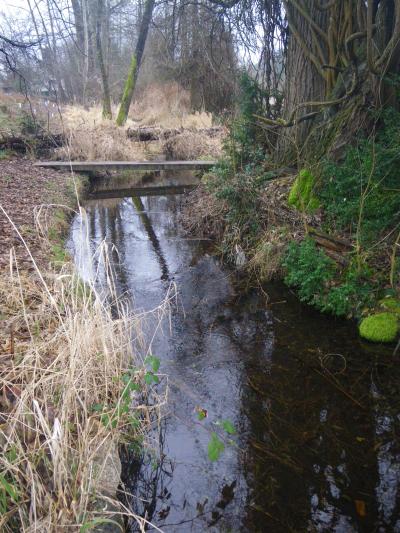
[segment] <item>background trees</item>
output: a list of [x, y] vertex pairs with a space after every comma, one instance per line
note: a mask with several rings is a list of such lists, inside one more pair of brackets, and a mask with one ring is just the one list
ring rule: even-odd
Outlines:
[[[28, 81], [33, 92], [51, 95], [62, 101], [77, 102], [87, 105], [103, 99], [104, 115], [110, 117], [111, 101], [120, 102], [123, 95], [119, 124], [123, 124], [134, 85], [139, 91], [151, 84], [173, 80], [189, 91], [192, 109], [210, 111], [217, 114], [233, 107], [239, 71], [245, 69], [267, 95], [262, 115], [257, 120], [265, 128], [269, 143], [285, 159], [296, 156], [317, 140], [311, 133], [320, 123], [342, 131], [362, 124], [367, 107], [397, 106], [396, 80], [399, 74], [400, 53], [400, 0], [332, 0], [328, 2], [309, 0], [199, 0], [195, 2], [184, 0], [26, 0], [26, 8], [22, 10], [11, 9], [2, 14], [0, 32], [11, 42], [36, 42], [36, 46], [17, 48], [3, 40], [3, 78], [12, 70], [17, 71]], [[333, 117], [343, 118], [340, 124]]]

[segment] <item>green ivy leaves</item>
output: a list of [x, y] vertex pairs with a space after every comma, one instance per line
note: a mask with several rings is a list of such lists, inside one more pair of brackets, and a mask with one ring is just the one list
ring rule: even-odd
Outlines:
[[210, 461], [214, 461], [218, 460], [225, 447], [223, 442], [219, 439], [218, 435], [214, 432], [212, 432], [210, 442], [209, 440], [208, 447], [208, 457]]
[[150, 355], [145, 358], [144, 362], [147, 368], [149, 369], [144, 376], [144, 379], [147, 385], [150, 385], [154, 383], [157, 384], [159, 383], [159, 379], [157, 375], [155, 374], [158, 372], [160, 365], [160, 360], [156, 357], [152, 355]]

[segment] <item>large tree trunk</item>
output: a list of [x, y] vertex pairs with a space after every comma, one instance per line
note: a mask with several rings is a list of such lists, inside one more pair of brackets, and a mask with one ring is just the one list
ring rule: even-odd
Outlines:
[[[326, 81], [321, 72], [310, 59], [310, 53], [313, 53], [313, 39], [312, 30], [304, 17], [291, 4], [290, 0], [285, 3], [289, 25], [289, 30], [286, 66], [284, 112], [284, 116], [287, 120], [300, 103], [324, 100], [326, 95]], [[310, 131], [312, 121], [304, 121], [289, 128], [279, 130], [279, 138], [277, 144], [279, 159], [286, 162], [296, 159]], [[322, 29], [326, 30], [328, 24], [326, 11], [321, 11], [316, 8], [314, 0], [305, 0], [305, 4], [310, 15]], [[306, 106], [302, 111], [302, 116], [313, 110]], [[321, 41], [321, 52], [326, 55], [326, 48]]]
[[144, 12], [140, 26], [138, 39], [135, 51], [132, 57], [127, 79], [125, 85], [116, 122], [118, 126], [124, 125], [127, 119], [139, 71], [141, 64], [150, 24], [155, 4], [155, 0], [146, 0], [144, 10]]

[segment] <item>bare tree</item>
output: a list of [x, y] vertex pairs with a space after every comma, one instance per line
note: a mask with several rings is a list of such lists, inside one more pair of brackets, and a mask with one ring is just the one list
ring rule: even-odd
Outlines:
[[104, 28], [104, 19], [106, 18], [105, 11], [104, 0], [98, 0], [98, 8], [96, 30], [96, 45], [98, 61], [101, 74], [103, 92], [102, 103], [103, 110], [102, 112], [103, 118], [112, 119], [111, 100], [109, 87], [108, 74], [107, 68], [105, 64], [103, 51], [102, 47], [101, 32], [103, 26]]
[[138, 38], [134, 54], [133, 54], [121, 101], [116, 123], [121, 126], [126, 122], [136, 83], [139, 70], [142, 62], [143, 54], [155, 4], [155, 0], [145, 0], [145, 3], [143, 15], [140, 26]]

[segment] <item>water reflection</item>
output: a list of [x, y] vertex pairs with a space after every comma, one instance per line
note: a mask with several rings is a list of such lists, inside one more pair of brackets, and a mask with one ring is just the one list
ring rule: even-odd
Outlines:
[[[162, 371], [170, 376], [169, 412], [152, 437], [155, 446], [138, 457], [127, 452], [123, 481], [132, 495], [129, 505], [139, 514], [166, 531], [235, 531], [269, 532], [306, 531], [369, 532], [400, 531], [399, 512], [400, 455], [399, 444], [399, 364], [391, 358], [391, 350], [361, 343], [352, 324], [323, 316], [303, 306], [281, 285], [268, 286], [268, 301], [255, 291], [242, 295], [228, 273], [208, 252], [204, 243], [187, 238], [179, 228], [180, 196], [133, 197], [105, 200], [88, 203], [86, 216], [75, 219], [72, 233], [76, 261], [84, 277], [95, 277], [103, 285], [107, 277], [99, 252], [91, 256], [105, 242], [116, 272], [118, 292], [128, 295], [132, 306], [141, 312], [156, 308], [174, 282], [180, 296], [172, 303], [170, 318], [162, 323], [162, 333], [152, 336], [156, 318], [149, 317], [144, 326], [146, 347], [162, 359]], [[232, 445], [227, 444], [220, 461], [212, 464], [207, 457], [207, 444], [217, 421], [231, 419], [238, 431]], [[195, 411], [200, 407], [208, 413], [207, 421], [199, 423]], [[89, 236], [88, 245], [83, 244], [82, 233]]]

